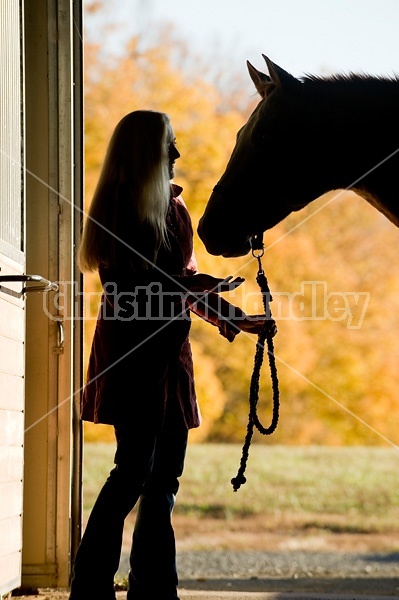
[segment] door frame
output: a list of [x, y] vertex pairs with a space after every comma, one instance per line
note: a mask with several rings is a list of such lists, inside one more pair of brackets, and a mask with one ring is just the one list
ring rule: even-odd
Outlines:
[[59, 290], [45, 295], [28, 296], [26, 304], [27, 339], [26, 348], [26, 411], [22, 572], [22, 587], [68, 587], [71, 562], [80, 539], [81, 525], [81, 481], [82, 435], [78, 407], [82, 378], [83, 327], [82, 320], [82, 277], [77, 269], [74, 253], [80, 236], [83, 206], [83, 95], [82, 0], [24, 0], [25, 32], [25, 109], [26, 131], [26, 206], [27, 272], [39, 272], [59, 285]]

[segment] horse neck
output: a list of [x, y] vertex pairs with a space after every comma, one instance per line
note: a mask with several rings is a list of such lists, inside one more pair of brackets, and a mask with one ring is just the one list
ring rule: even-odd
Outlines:
[[399, 81], [371, 81], [357, 82], [341, 82], [341, 87], [333, 93], [325, 89], [324, 96], [320, 94], [318, 105], [313, 102], [313, 116], [319, 132], [320, 144], [322, 139], [327, 147], [326, 153], [320, 157], [320, 168], [325, 174], [326, 189], [352, 189], [383, 213], [399, 227], [399, 204], [397, 191], [395, 186], [399, 165], [399, 122], [398, 118], [399, 96]]

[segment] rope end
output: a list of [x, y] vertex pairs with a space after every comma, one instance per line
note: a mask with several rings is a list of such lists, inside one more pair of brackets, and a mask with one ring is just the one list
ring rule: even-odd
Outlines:
[[233, 489], [235, 493], [241, 486], [242, 485], [246, 483], [246, 479], [245, 476], [241, 475], [237, 475], [237, 477], [231, 479], [231, 484], [233, 485]]

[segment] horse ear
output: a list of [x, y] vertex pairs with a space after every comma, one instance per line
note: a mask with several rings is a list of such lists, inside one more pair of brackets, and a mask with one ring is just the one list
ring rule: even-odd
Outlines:
[[271, 81], [275, 86], [280, 88], [285, 89], [296, 87], [302, 84], [296, 78], [273, 62], [266, 56], [262, 55], [267, 65], [271, 80]]
[[271, 80], [269, 76], [259, 71], [247, 60], [247, 67], [251, 78], [259, 94], [263, 98], [269, 93], [271, 85]]

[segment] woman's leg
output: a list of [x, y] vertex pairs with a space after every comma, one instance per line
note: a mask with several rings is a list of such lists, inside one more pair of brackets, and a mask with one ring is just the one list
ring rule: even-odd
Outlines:
[[174, 532], [171, 521], [171, 516], [179, 486], [179, 478], [183, 471], [187, 442], [188, 432], [181, 415], [169, 411], [166, 415], [162, 431], [157, 438], [152, 473], [145, 485], [140, 499], [133, 537], [130, 564], [128, 600], [142, 600], [153, 597], [162, 600], [178, 600], [177, 591], [178, 580], [176, 564], [176, 552]]
[[145, 431], [138, 431], [127, 423], [122, 427], [115, 427], [117, 442], [117, 448], [114, 461], [115, 465], [99, 494], [91, 513], [74, 562], [70, 600], [86, 600], [90, 598], [97, 600], [115, 600], [114, 577], [119, 565], [124, 522], [125, 518], [133, 508], [142, 492], [144, 483], [148, 478], [153, 465], [155, 442], [155, 434], [150, 427]]

